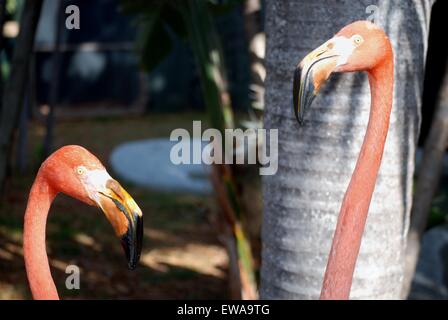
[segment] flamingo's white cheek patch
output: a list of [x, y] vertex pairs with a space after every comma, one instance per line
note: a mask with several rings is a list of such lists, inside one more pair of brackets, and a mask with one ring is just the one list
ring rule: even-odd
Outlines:
[[106, 170], [90, 170], [85, 173], [82, 178], [83, 183], [90, 198], [94, 201], [98, 202], [98, 192], [104, 192], [106, 189], [106, 185], [107, 181], [112, 179]]
[[338, 36], [333, 38], [333, 46], [334, 44], [333, 50], [339, 55], [336, 66], [340, 66], [346, 64], [350, 56], [353, 52], [356, 47], [351, 39], [342, 36]]

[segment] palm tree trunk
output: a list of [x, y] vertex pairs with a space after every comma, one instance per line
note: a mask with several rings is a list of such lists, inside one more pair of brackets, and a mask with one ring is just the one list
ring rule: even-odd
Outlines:
[[34, 42], [35, 31], [36, 31], [43, 0], [27, 0], [24, 6], [20, 23], [20, 32], [17, 38], [14, 50], [10, 75], [8, 80], [4, 89], [4, 95], [2, 96], [3, 106], [0, 119], [0, 192], [4, 184], [12, 146], [13, 134], [18, 122], [19, 117], [23, 104], [23, 100], [26, 84], [29, 74], [29, 63], [31, 59]]
[[263, 177], [264, 209], [262, 238], [263, 243], [260, 298], [311, 299], [318, 298], [339, 210], [361, 146], [369, 116], [370, 96], [366, 74], [334, 74], [314, 102], [308, 113], [305, 126], [299, 127], [294, 117], [292, 106], [292, 78], [295, 65], [310, 51], [331, 37], [342, 27], [356, 20], [368, 19], [370, 15], [366, 10], [370, 5], [376, 5], [378, 15], [375, 22], [385, 29], [392, 41], [395, 54], [395, 88], [391, 122], [382, 163], [371, 204], [352, 286], [351, 298], [366, 298], [377, 299], [400, 298], [404, 258], [412, 197], [412, 181], [414, 170], [414, 158], [420, 123], [421, 97], [430, 13], [433, 1], [354, 1], [344, 0], [331, 2], [322, 0], [306, 1], [286, 0], [267, 2], [266, 20], [267, 50], [266, 64], [267, 68], [265, 122], [265, 129], [279, 129], [279, 159], [277, 175]]

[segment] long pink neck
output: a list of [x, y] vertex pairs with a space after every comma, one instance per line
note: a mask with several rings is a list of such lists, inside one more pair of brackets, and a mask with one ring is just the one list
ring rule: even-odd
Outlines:
[[320, 298], [325, 299], [348, 299], [350, 292], [354, 270], [360, 247], [363, 232], [383, 153], [386, 138], [389, 126], [389, 121], [392, 104], [393, 92], [393, 59], [389, 59], [368, 73], [371, 92], [371, 110], [367, 129], [356, 166], [342, 204], [327, 266]]
[[23, 240], [26, 271], [32, 294], [34, 299], [59, 299], [59, 298], [50, 270], [46, 249], [45, 239], [46, 235], [46, 222], [49, 209], [56, 194], [48, 184], [44, 178], [38, 173], [35, 181], [31, 189], [25, 214], [24, 221], [24, 236]]

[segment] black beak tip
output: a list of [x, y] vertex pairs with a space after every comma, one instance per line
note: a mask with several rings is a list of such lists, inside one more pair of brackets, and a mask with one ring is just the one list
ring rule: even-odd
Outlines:
[[295, 71], [294, 75], [293, 88], [293, 104], [294, 109], [295, 117], [300, 126], [304, 126], [304, 115], [306, 111], [311, 105], [315, 97], [314, 93], [315, 89], [312, 81], [308, 80], [314, 76], [312, 70], [309, 70], [306, 75], [305, 79], [302, 79], [302, 74], [303, 70], [298, 66]]
[[132, 262], [128, 262], [128, 269], [132, 271], [133, 270], [136, 268], [136, 264], [133, 260]]
[[123, 248], [125, 253], [128, 264], [128, 269], [133, 271], [136, 267], [140, 257], [139, 253], [137, 254], [135, 246], [132, 242], [131, 238], [127, 234], [122, 237], [121, 242]]
[[135, 220], [135, 227], [130, 227], [127, 232], [127, 233], [122, 236], [121, 241], [122, 246], [125, 252], [126, 258], [128, 262], [128, 269], [133, 270], [135, 269], [140, 259], [141, 251], [142, 247], [143, 231], [143, 217], [136, 214], [134, 214]]
[[304, 122], [304, 119], [302, 114], [298, 112], [297, 111], [296, 107], [294, 110], [295, 110], [295, 117], [300, 126], [303, 126]]

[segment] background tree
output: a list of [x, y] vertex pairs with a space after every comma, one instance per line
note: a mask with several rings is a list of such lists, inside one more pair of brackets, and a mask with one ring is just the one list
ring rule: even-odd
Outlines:
[[[5, 23], [7, 17], [6, 10], [6, 0], [0, 0], [0, 30], [3, 30], [3, 27]], [[4, 48], [4, 37], [3, 32], [0, 32], [0, 52], [2, 52]], [[3, 77], [4, 76], [0, 75], [0, 92], [2, 92], [3, 88]], [[1, 104], [1, 100], [0, 102], [0, 111], [2, 107]]]
[[415, 150], [418, 137], [425, 57], [431, 7], [434, 1], [409, 1], [403, 2], [381, 1], [299, 1], [266, 2], [267, 66], [266, 90], [265, 129], [279, 128], [279, 161], [277, 175], [263, 177], [264, 212], [262, 237], [263, 243], [260, 298], [318, 298], [333, 234], [342, 199], [355, 164], [369, 116], [370, 98], [366, 74], [334, 74], [314, 102], [303, 127], [299, 127], [295, 120], [292, 105], [292, 78], [295, 65], [310, 51], [328, 39], [342, 27], [356, 20], [372, 18], [385, 29], [392, 41], [395, 54], [395, 88], [391, 122], [383, 159], [371, 205], [353, 281], [351, 298], [400, 298], [404, 259], [412, 196], [412, 184]]
[[403, 285], [403, 297], [408, 295], [416, 267], [422, 237], [427, 225], [428, 219], [430, 215], [431, 204], [438, 188], [443, 169], [443, 162], [445, 153], [448, 146], [448, 67], [446, 67], [444, 77], [430, 131], [425, 143], [422, 160], [418, 172], [411, 216], [411, 222], [409, 230], [407, 251], [406, 256], [406, 264], [405, 275]]
[[17, 126], [19, 115], [23, 105], [23, 99], [29, 72], [29, 63], [31, 59], [32, 51], [34, 43], [34, 38], [39, 18], [43, 0], [28, 0], [25, 3], [20, 21], [20, 31], [15, 46], [11, 64], [11, 69], [10, 74], [3, 91], [2, 100], [3, 107], [1, 111], [0, 122], [0, 189], [3, 188], [9, 163], [12, 148], [14, 131]]
[[266, 72], [264, 64], [265, 50], [265, 35], [263, 25], [262, 2], [259, 0], [246, 0], [244, 3], [244, 21], [246, 37], [248, 41], [250, 60], [251, 86], [250, 84], [252, 103], [252, 107], [259, 110], [263, 110], [264, 106], [264, 83]]
[[49, 93], [49, 111], [46, 120], [46, 130], [43, 148], [43, 159], [46, 159], [53, 151], [54, 129], [55, 121], [54, 116], [56, 105], [58, 102], [58, 98], [60, 82], [60, 73], [63, 55], [60, 50], [64, 27], [65, 29], [65, 19], [66, 15], [65, 12], [66, 6], [65, 1], [59, 0], [56, 6], [56, 16], [54, 29], [55, 29], [54, 49], [52, 53], [52, 74]]

